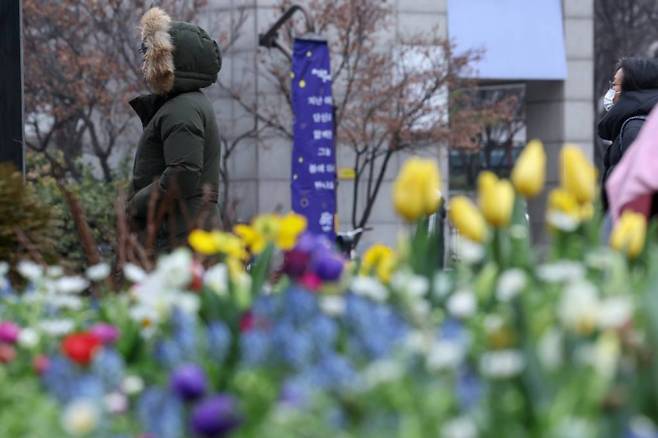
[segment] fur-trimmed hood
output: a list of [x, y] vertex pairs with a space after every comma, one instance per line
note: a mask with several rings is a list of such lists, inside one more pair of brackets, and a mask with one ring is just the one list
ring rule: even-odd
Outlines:
[[142, 69], [145, 79], [154, 93], [163, 95], [197, 90], [211, 85], [217, 80], [217, 75], [221, 68], [221, 55], [218, 45], [202, 28], [189, 23], [172, 21], [168, 14], [160, 8], [154, 7], [147, 11], [141, 19], [140, 26], [142, 41], [145, 51]]

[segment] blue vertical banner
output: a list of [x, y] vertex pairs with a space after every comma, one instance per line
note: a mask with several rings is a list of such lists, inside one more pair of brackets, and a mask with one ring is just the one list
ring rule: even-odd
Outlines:
[[332, 86], [329, 49], [326, 41], [311, 39], [295, 39], [294, 43], [291, 78], [292, 82], [293, 138], [291, 189], [293, 211], [306, 217], [308, 222], [308, 229], [312, 232], [325, 235], [333, 241], [335, 236], [336, 192], [336, 158], [335, 149]]

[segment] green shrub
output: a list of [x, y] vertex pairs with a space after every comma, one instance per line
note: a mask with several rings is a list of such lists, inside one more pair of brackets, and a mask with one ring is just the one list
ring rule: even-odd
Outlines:
[[[27, 242], [46, 259], [51, 259], [54, 254], [53, 228], [54, 224], [54, 212], [29, 184], [25, 184], [21, 175], [12, 164], [0, 164], [0, 259], [13, 264], [25, 256]], [[25, 241], [21, 242], [17, 233], [22, 233]]]
[[[116, 239], [116, 218], [115, 203], [119, 192], [125, 188], [127, 180], [123, 173], [118, 173], [114, 181], [108, 182], [96, 178], [93, 174], [93, 169], [88, 165], [79, 165], [80, 179], [67, 178], [64, 183], [65, 187], [78, 199], [83, 210], [101, 256], [107, 263], [112, 261]], [[53, 223], [53, 231], [57, 238], [55, 248], [61, 264], [68, 268], [79, 270], [87, 264], [76, 226], [64, 196], [52, 174], [51, 166], [41, 157], [33, 153], [28, 160], [28, 178], [41, 200], [48, 205], [55, 219]]]

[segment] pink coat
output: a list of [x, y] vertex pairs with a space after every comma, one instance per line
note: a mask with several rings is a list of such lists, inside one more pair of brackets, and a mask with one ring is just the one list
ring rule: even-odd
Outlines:
[[625, 153], [611, 174], [606, 183], [606, 187], [609, 203], [609, 207], [614, 223], [618, 220], [623, 210], [629, 209], [643, 213], [648, 216], [650, 212], [652, 195], [658, 191], [658, 110], [654, 109], [648, 117], [637, 138]]

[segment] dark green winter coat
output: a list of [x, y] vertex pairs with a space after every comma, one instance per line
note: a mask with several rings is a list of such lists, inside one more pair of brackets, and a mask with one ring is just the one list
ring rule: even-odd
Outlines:
[[[217, 205], [220, 157], [220, 145], [214, 111], [211, 103], [200, 90], [213, 84], [221, 67], [221, 58], [218, 46], [203, 29], [189, 23], [173, 22], [165, 12], [156, 7], [146, 12], [141, 22], [144, 57], [143, 74], [154, 94], [139, 97], [129, 102], [140, 118], [145, 129], [137, 146], [128, 203], [128, 213], [139, 232], [144, 236], [151, 197], [157, 198], [156, 211], [161, 207], [167, 213], [158, 232], [158, 246], [164, 248], [171, 237], [181, 242], [192, 227], [217, 225], [219, 219]], [[210, 196], [210, 203], [202, 206], [204, 199], [204, 189]], [[196, 222], [201, 210], [206, 220], [202, 225]]]

